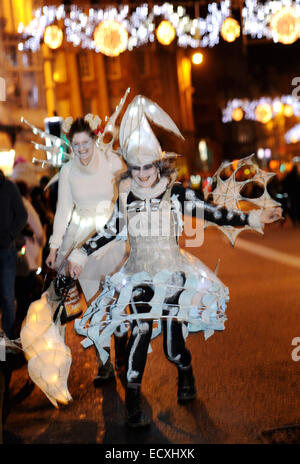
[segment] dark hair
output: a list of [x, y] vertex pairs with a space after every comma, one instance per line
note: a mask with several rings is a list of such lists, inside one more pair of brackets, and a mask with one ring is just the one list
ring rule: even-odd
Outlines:
[[[169, 177], [177, 171], [170, 160], [158, 160], [160, 161], [155, 161], [153, 164], [157, 169], [158, 167], [161, 177]], [[131, 168], [132, 167], [128, 166], [128, 170], [122, 175], [120, 180], [126, 179], [127, 178], [132, 177]]]
[[76, 133], [83, 132], [87, 132], [90, 137], [94, 139], [95, 137], [96, 139], [96, 134], [92, 131], [88, 122], [83, 119], [85, 118], [78, 118], [74, 120], [72, 124], [69, 132], [68, 135], [69, 140], [72, 141], [73, 138]]
[[28, 195], [29, 191], [29, 189], [27, 183], [23, 181], [16, 181], [15, 183], [18, 188], [21, 195], [21, 196], [26, 197]]

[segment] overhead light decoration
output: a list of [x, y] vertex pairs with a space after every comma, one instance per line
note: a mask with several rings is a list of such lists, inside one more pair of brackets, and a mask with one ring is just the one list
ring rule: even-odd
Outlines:
[[73, 4], [68, 11], [64, 5], [54, 6], [44, 6], [34, 11], [34, 17], [30, 24], [26, 26], [20, 23], [18, 29], [22, 39], [20, 49], [38, 51], [46, 27], [54, 23], [58, 20], [62, 20], [65, 28], [66, 40], [74, 45], [98, 51], [94, 38], [94, 32], [100, 22], [108, 20], [118, 22], [128, 33], [128, 42], [127, 49], [130, 50], [155, 40], [156, 19], [160, 17], [162, 21], [168, 21], [175, 31], [178, 46], [197, 48], [213, 47], [219, 43], [221, 26], [226, 18], [230, 16], [230, 0], [223, 0], [219, 2], [208, 3], [206, 17], [190, 17], [183, 5], [176, 6], [167, 2], [160, 5], [155, 4], [151, 7], [145, 3], [129, 9], [129, 5], [121, 5], [117, 7], [97, 8], [90, 8], [87, 12]]
[[291, 44], [295, 42], [299, 38], [300, 28], [299, 15], [299, 11], [292, 7], [283, 7], [272, 16], [270, 23], [270, 27], [272, 31], [273, 35], [273, 39], [275, 42], [279, 42], [283, 44]]
[[243, 118], [244, 114], [243, 110], [239, 107], [237, 108], [235, 108], [232, 112], [232, 119], [237, 122], [241, 121]]
[[283, 104], [280, 100], [275, 100], [272, 106], [272, 108], [274, 113], [278, 114], [282, 113], [284, 105]]
[[108, 56], [114, 57], [125, 51], [127, 49], [128, 41], [128, 33], [126, 29], [117, 21], [108, 19], [100, 23], [96, 28], [94, 32], [95, 50], [100, 52]]
[[[60, 20], [64, 23], [66, 40], [74, 45], [98, 51], [93, 36], [94, 32], [100, 21], [111, 20], [119, 23], [128, 31], [128, 42], [127, 49], [132, 50], [147, 43], [154, 42], [155, 36], [156, 22], [158, 18], [169, 23], [174, 28], [178, 46], [197, 48], [213, 47], [219, 43], [220, 35], [227, 41], [234, 41], [241, 33], [240, 24], [230, 17], [231, 13], [231, 1], [227, 0], [208, 2], [206, 16], [191, 17], [183, 5], [176, 6], [167, 2], [160, 5], [155, 4], [150, 6], [144, 2], [134, 8], [124, 4], [117, 7], [108, 6], [104, 8], [91, 8], [85, 10], [73, 4], [68, 10], [64, 5], [54, 6], [44, 6], [34, 11], [34, 18], [27, 27], [20, 23], [18, 29], [20, 36], [19, 50], [24, 51], [28, 49], [35, 51], [39, 49], [46, 27], [51, 25]], [[291, 43], [299, 37], [300, 0], [270, 0], [263, 3], [256, 0], [245, 0], [242, 12], [243, 34], [258, 39], [264, 38], [285, 43]]]
[[269, 103], [262, 103], [258, 105], [257, 106], [255, 110], [255, 116], [256, 120], [265, 124], [265, 123], [269, 122], [272, 118], [272, 109]]
[[293, 116], [293, 110], [292, 106], [287, 104], [288, 105], [284, 105], [283, 112], [284, 116], [289, 117]]
[[300, 140], [300, 124], [296, 124], [296, 125], [286, 132], [285, 136], [285, 140], [288, 144], [293, 143], [298, 143]]
[[238, 109], [242, 111], [244, 119], [249, 120], [258, 120], [265, 123], [282, 112], [284, 116], [289, 117], [293, 115], [300, 118], [300, 102], [298, 98], [291, 95], [284, 95], [284, 96], [273, 98], [263, 97], [258, 100], [238, 99], [234, 99], [228, 102], [222, 113], [222, 122], [225, 123], [238, 120], [234, 118], [239, 115]]
[[233, 18], [229, 17], [224, 20], [224, 21], [222, 25], [221, 30], [220, 32], [223, 39], [228, 42], [234, 42], [240, 35], [240, 26], [238, 22]]
[[60, 47], [62, 45], [63, 39], [63, 31], [56, 25], [50, 25], [52, 26], [47, 26], [44, 33], [44, 42], [48, 47], [52, 49], [56, 49]]
[[174, 39], [176, 35], [176, 33], [175, 29], [171, 23], [169, 21], [163, 20], [159, 25], [156, 31], [156, 35], [157, 39], [161, 44], [165, 45], [169, 45]]
[[243, 10], [242, 8], [243, 28], [243, 34], [248, 35], [252, 38], [260, 39], [265, 38], [278, 42], [288, 44], [292, 43], [299, 38], [299, 32], [300, 0], [271, 0], [264, 2], [260, 2], [257, 0], [245, 0]]

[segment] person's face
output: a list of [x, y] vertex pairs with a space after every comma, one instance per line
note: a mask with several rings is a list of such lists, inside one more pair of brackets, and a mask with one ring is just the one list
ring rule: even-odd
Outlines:
[[94, 142], [92, 138], [87, 132], [79, 132], [74, 134], [72, 141], [72, 147], [75, 154], [75, 155], [79, 157], [81, 163], [85, 165], [89, 162], [92, 156], [93, 152]]
[[146, 164], [148, 165], [140, 166], [130, 166], [132, 177], [139, 186], [146, 188], [152, 187], [156, 181], [158, 177], [158, 168], [156, 167], [152, 164]]

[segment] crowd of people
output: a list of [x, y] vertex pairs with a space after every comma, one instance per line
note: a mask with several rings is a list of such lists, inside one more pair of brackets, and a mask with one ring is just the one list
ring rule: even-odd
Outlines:
[[[100, 154], [95, 142], [95, 130], [90, 119], [80, 118], [71, 122], [67, 131], [75, 157], [61, 169], [59, 182], [44, 190], [50, 178], [42, 177], [40, 185], [31, 189], [22, 181], [12, 182], [0, 172], [0, 203], [1, 213], [0, 236], [0, 301], [2, 317], [2, 337], [16, 341], [20, 335], [21, 326], [31, 302], [38, 299], [45, 288], [44, 279], [50, 268], [53, 277], [59, 269], [60, 275], [69, 275], [74, 279], [78, 279], [87, 301], [97, 292], [106, 275], [113, 275], [128, 258], [122, 271], [127, 281], [138, 271], [147, 269], [149, 273], [158, 272], [162, 265], [162, 258], [155, 253], [159, 239], [147, 243], [149, 250], [145, 255], [145, 242], [137, 240], [130, 234], [131, 249], [129, 256], [124, 241], [111, 240], [109, 226], [104, 236], [97, 234], [90, 238], [97, 224], [105, 225], [113, 213], [116, 204], [119, 209], [117, 186], [122, 176], [121, 188], [130, 180], [127, 190], [127, 209], [137, 202], [159, 201], [176, 196], [183, 202], [188, 199], [184, 190], [174, 186], [175, 172], [162, 158], [162, 152], [157, 141], [148, 130], [143, 134], [141, 126], [136, 129], [139, 133], [137, 147], [135, 134], [129, 132], [125, 141], [123, 130], [123, 158], [111, 153], [110, 160]], [[150, 424], [139, 403], [140, 389], [152, 328], [150, 323], [141, 330], [138, 319], [132, 323], [129, 341], [122, 331], [114, 330], [116, 354], [116, 370], [125, 373], [127, 379], [126, 392], [127, 424], [133, 428]], [[167, 320], [170, 311], [165, 308], [163, 328], [165, 353], [168, 360], [176, 365], [178, 372], [178, 401], [186, 402], [196, 397], [196, 389], [191, 362], [191, 355], [185, 346], [184, 323], [171, 321], [171, 326]], [[178, 245], [168, 237], [167, 243], [171, 255], [167, 258], [174, 274], [169, 284], [176, 290], [165, 295], [164, 304], [171, 308], [180, 307], [180, 297], [190, 273], [200, 276], [206, 275], [205, 286], [199, 293], [201, 299], [211, 285], [217, 285], [220, 299], [226, 299], [226, 287], [199, 261], [179, 254]], [[273, 197], [280, 202], [295, 224], [300, 220], [299, 198], [300, 170], [296, 167], [281, 182], [275, 177], [271, 186]], [[142, 282], [133, 289], [130, 313], [149, 313], [149, 303], [155, 292], [155, 285]], [[208, 206], [204, 213], [205, 218], [221, 224], [237, 225], [257, 223], [258, 219], [245, 215], [234, 214], [229, 217], [227, 210], [219, 216]], [[114, 376], [114, 369], [110, 360], [110, 348], [105, 346], [106, 355], [98, 357], [98, 372], [94, 381], [95, 387]], [[0, 375], [4, 374], [4, 380], [0, 376], [0, 402], [4, 400], [7, 393], [11, 372], [6, 363], [1, 363]], [[271, 215], [261, 215], [260, 222], [267, 223], [279, 219], [281, 212]], [[109, 245], [109, 252], [101, 255], [101, 249]], [[145, 257], [152, 254], [152, 262], [144, 263]], [[53, 289], [49, 286], [48, 295], [51, 302]], [[282, 202], [285, 192], [288, 196], [286, 203]], [[103, 201], [103, 209], [99, 209], [99, 200]], [[88, 236], [90, 240], [82, 247]]]

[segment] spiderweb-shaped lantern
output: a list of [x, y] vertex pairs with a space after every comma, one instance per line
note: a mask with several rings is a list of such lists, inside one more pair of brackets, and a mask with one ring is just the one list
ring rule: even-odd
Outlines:
[[[211, 193], [213, 202], [220, 207], [225, 207], [230, 210], [241, 210], [241, 203], [249, 209], [260, 209], [273, 208], [281, 205], [272, 199], [267, 190], [267, 182], [276, 174], [263, 171], [253, 160], [254, 154], [249, 156], [235, 162], [223, 162], [214, 175], [212, 179], [216, 185], [212, 192], [208, 191], [208, 186], [203, 190], [206, 200]], [[263, 225], [255, 228], [248, 225], [239, 228], [232, 226], [220, 226], [214, 223], [207, 221], [204, 227], [211, 226], [218, 227], [229, 239], [233, 246], [239, 234], [245, 230], [255, 230], [263, 235]], [[254, 183], [259, 185], [264, 192], [257, 198], [246, 197], [241, 194], [246, 185], [250, 186]], [[251, 178], [241, 181], [237, 181], [237, 173], [242, 167], [249, 168], [256, 173]], [[229, 177], [223, 180], [220, 176], [225, 169], [229, 169], [233, 172]]]

